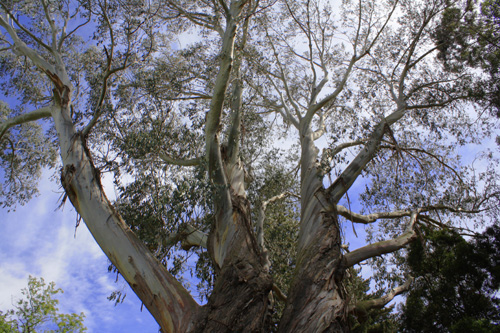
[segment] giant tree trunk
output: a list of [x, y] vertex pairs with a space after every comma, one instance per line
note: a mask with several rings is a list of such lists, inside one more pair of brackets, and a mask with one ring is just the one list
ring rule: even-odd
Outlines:
[[310, 131], [302, 136], [301, 187], [301, 220], [297, 253], [297, 263], [286, 306], [279, 328], [279, 332], [342, 332], [346, 330], [346, 302], [342, 282], [344, 271], [342, 263], [340, 228], [337, 215], [327, 212], [325, 208], [330, 206], [325, 196], [322, 182], [321, 171], [316, 160], [318, 151], [314, 144], [312, 135]]
[[208, 302], [200, 313], [196, 327], [192, 332], [266, 332], [269, 316], [269, 295], [272, 285], [270, 276], [264, 267], [264, 258], [257, 246], [256, 239], [251, 227], [250, 212], [248, 201], [243, 197], [232, 195], [233, 206], [232, 221], [236, 229], [227, 254], [221, 268], [217, 270], [215, 285]]

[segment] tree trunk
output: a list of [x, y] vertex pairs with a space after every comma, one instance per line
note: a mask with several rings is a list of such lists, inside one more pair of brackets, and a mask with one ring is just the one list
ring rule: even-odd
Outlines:
[[233, 208], [232, 221], [236, 230], [222, 266], [216, 275], [215, 285], [208, 302], [203, 308], [197, 320], [198, 322], [193, 332], [266, 332], [267, 323], [269, 318], [269, 296], [272, 286], [271, 277], [264, 267], [264, 258], [257, 246], [256, 239], [251, 227], [250, 208], [247, 199], [236, 195], [232, 195]]
[[280, 323], [279, 332], [342, 332], [346, 330], [346, 298], [342, 282], [344, 271], [342, 263], [340, 228], [336, 214], [328, 213], [325, 208], [331, 206], [326, 197], [322, 182], [321, 171], [316, 160], [318, 151], [314, 144], [312, 133], [308, 132], [301, 140], [302, 147], [301, 176], [301, 221], [297, 254], [297, 264], [287, 300], [287, 304]]

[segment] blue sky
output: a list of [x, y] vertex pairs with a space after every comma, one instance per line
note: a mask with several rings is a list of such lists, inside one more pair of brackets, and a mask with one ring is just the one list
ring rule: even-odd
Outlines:
[[[63, 313], [76, 312], [84, 312], [86, 316], [85, 323], [89, 332], [145, 332], [158, 332], [158, 326], [145, 307], [141, 310], [141, 302], [121, 278], [115, 284], [116, 274], [107, 273], [108, 261], [88, 231], [83, 221], [79, 226], [75, 236], [76, 214], [69, 201], [62, 210], [58, 209], [60, 194], [57, 184], [49, 180], [51, 173], [48, 171], [43, 174], [40, 184], [40, 196], [30, 202], [27, 206], [18, 207], [16, 211], [7, 213], [6, 209], [0, 210], [0, 312], [9, 309], [15, 301], [21, 297], [21, 289], [26, 287], [29, 275], [44, 278], [47, 282], [54, 281], [57, 287], [64, 289], [64, 293], [58, 297], [60, 301], [59, 308]], [[124, 290], [127, 295], [123, 303], [116, 306], [106, 298], [115, 290]]]

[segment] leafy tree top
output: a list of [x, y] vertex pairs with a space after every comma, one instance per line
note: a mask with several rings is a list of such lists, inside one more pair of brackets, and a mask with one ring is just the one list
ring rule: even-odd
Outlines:
[[21, 291], [23, 297], [15, 302], [14, 309], [9, 310], [4, 313], [0, 312], [0, 328], [2, 332], [9, 333], [21, 332], [24, 333], [46, 332], [69, 333], [85, 332], [86, 329], [83, 323], [85, 316], [83, 313], [78, 314], [74, 313], [70, 314], [65, 314], [59, 313], [58, 305], [59, 301], [54, 296], [63, 292], [60, 288], [56, 288], [54, 282], [46, 283], [43, 278], [38, 279], [29, 275], [28, 282], [28, 286]]

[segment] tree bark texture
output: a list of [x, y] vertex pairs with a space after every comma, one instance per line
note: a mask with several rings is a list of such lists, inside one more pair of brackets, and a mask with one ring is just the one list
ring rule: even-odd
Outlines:
[[342, 282], [344, 271], [342, 263], [340, 228], [336, 214], [328, 212], [325, 208], [330, 206], [324, 192], [320, 168], [316, 159], [318, 150], [315, 146], [312, 133], [308, 131], [301, 137], [302, 152], [301, 169], [301, 220], [297, 258], [297, 263], [286, 306], [279, 328], [279, 332], [343, 332], [346, 328], [346, 298]]
[[269, 296], [272, 286], [272, 282], [269, 272], [265, 269], [264, 257], [257, 246], [256, 238], [251, 225], [249, 204], [246, 198], [233, 195], [232, 199], [233, 205], [232, 222], [235, 226], [235, 232], [221, 268], [218, 270], [214, 288], [207, 304], [203, 308], [198, 318], [198, 322], [193, 332], [265, 332], [269, 315]]

